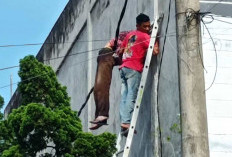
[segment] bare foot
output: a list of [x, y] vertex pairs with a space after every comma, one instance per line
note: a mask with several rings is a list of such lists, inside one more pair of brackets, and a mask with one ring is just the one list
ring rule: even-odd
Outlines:
[[101, 123], [107, 123], [107, 121], [108, 117], [104, 116], [99, 116], [94, 120], [89, 122], [94, 124]]
[[125, 129], [129, 129], [130, 125], [128, 122], [128, 124], [126, 123], [122, 123], [121, 126], [121, 128]]

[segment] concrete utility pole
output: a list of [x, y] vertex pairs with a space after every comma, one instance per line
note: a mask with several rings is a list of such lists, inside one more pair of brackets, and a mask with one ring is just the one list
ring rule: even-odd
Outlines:
[[208, 137], [207, 120], [206, 106], [205, 93], [204, 74], [202, 62], [202, 50], [201, 46], [200, 21], [198, 18], [199, 17], [197, 13], [200, 9], [199, 0], [176, 0], [177, 14], [176, 13], [177, 21], [177, 37], [179, 53], [178, 59], [179, 71], [179, 80], [181, 111], [182, 135], [182, 157], [209, 157]]

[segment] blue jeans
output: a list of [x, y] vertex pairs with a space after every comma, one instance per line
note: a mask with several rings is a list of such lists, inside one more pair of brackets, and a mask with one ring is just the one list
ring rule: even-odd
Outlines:
[[139, 86], [141, 78], [141, 73], [137, 71], [127, 68], [123, 67], [120, 71], [121, 81], [122, 79], [121, 92], [121, 96], [120, 109], [120, 113], [121, 123], [129, 124], [131, 121], [132, 116], [136, 99]]

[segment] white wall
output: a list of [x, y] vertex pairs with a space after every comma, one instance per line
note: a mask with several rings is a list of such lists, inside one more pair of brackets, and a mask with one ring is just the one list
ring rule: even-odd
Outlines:
[[[232, 91], [232, 43], [231, 45], [232, 37], [231, 39], [232, 33], [231, 24], [226, 23], [222, 21], [232, 22], [232, 18], [227, 18], [215, 17], [216, 20], [209, 24], [206, 25], [212, 36], [216, 46], [217, 54], [217, 58], [216, 56], [212, 42], [205, 28], [203, 28], [203, 49], [205, 72], [205, 79], [206, 89], [209, 88], [206, 92], [206, 97], [208, 120], [209, 142], [210, 149], [210, 153], [211, 157], [227, 157], [232, 156], [232, 129], [231, 125], [232, 121], [232, 99], [231, 95]], [[216, 57], [218, 61], [217, 66], [217, 73], [216, 70]], [[216, 72], [216, 77], [214, 81], [215, 72]], [[208, 87], [212, 84], [211, 88]], [[221, 21], [216, 21], [218, 20], [223, 20]]]

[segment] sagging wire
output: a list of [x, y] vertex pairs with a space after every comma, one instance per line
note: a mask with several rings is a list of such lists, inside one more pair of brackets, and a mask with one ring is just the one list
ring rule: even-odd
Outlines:
[[[102, 56], [107, 55], [113, 52], [114, 52], [118, 51], [117, 50], [107, 53], [99, 55], [96, 56], [86, 60], [79, 62], [76, 64], [69, 66], [71, 67], [76, 65], [79, 64], [83, 63], [98, 57], [98, 56]], [[36, 76], [35, 76], [31, 78], [29, 78], [25, 80], [20, 81], [16, 83], [12, 83], [15, 84], [16, 84], [20, 82], [29, 80], [35, 78], [40, 77], [38, 76], [42, 76], [43, 75], [38, 75]], [[133, 45], [138, 45], [148, 41], [149, 40], [151, 39], [147, 39], [145, 40], [144, 40]], [[0, 89], [5, 88], [10, 86], [11, 85], [7, 85], [0, 87]], [[79, 53], [75, 53], [77, 54], [81, 54], [80, 51]], [[57, 69], [58, 72], [60, 69]], [[88, 52], [90, 51], [86, 51], [84, 52]], [[152, 37], [150, 38], [155, 38], [153, 37]], [[101, 49], [100, 47], [99, 51]], [[43, 74], [44, 75], [47, 73]], [[69, 54], [68, 56], [70, 56]], [[18, 65], [17, 67], [19, 67]]]
[[[167, 19], [167, 24], [164, 35], [163, 45], [161, 54], [159, 67], [158, 78], [157, 89], [157, 93], [160, 93], [158, 92], [159, 90], [160, 81], [159, 80], [161, 75], [161, 71], [162, 67], [161, 69], [164, 54], [166, 39], [166, 35], [168, 31], [170, 17], [171, 7], [171, 1], [173, 0], [169, 0], [168, 14]], [[162, 137], [161, 126], [160, 117], [159, 102], [159, 98], [157, 95], [157, 112], [158, 116], [159, 132], [159, 137], [161, 142], [160, 143], [160, 156], [162, 157], [163, 155], [162, 150], [163, 152], [163, 142]]]
[[[215, 81], [217, 73], [218, 65], [218, 59], [216, 46], [213, 38], [207, 26], [206, 25], [205, 20], [204, 22], [203, 18], [207, 15], [205, 14], [201, 17], [201, 20], [207, 31], [209, 35], [213, 45], [215, 54], [215, 62], [216, 64], [215, 71], [214, 75], [213, 80], [209, 87], [205, 89], [205, 91], [209, 90], [211, 88]], [[212, 17], [212, 21], [209, 23], [213, 22], [213, 16], [209, 15], [206, 16], [208, 16]]]
[[[31, 79], [35, 79], [41, 76], [47, 75], [49, 73], [43, 73], [45, 74], [38, 75], [28, 78], [24, 80], [22, 80], [12, 84], [13, 85], [15, 85], [21, 82], [25, 82], [31, 80]], [[88, 61], [98, 57], [99, 56], [103, 56], [108, 54], [110, 53], [104, 53], [106, 54], [99, 55], [86, 60], [82, 61], [68, 67], [72, 67], [78, 65], [82, 63], [84, 63]], [[11, 84], [9, 85], [1, 86], [0, 89], [1, 89], [11, 86]], [[57, 69], [58, 72], [60, 69]]]
[[[75, 42], [45, 42], [43, 43], [30, 43], [16, 44], [12, 44], [0, 45], [0, 48], [17, 47], [32, 46], [44, 45], [48, 45], [63, 44], [71, 44]], [[99, 42], [108, 41], [111, 39], [105, 39], [99, 40], [95, 39], [97, 40], [79, 40], [76, 42]]]
[[[98, 48], [91, 50], [84, 51], [78, 52], [68, 55], [61, 56], [47, 59], [43, 60], [42, 59], [42, 63], [44, 61], [54, 60], [70, 56], [83, 54], [86, 53], [99, 50], [103, 47], [99, 48]], [[17, 64], [16, 66], [12, 66], [1, 68], [0, 67], [0, 71], [6, 70], [19, 67]], [[176, 36], [176, 34], [174, 31], [173, 33], [167, 34], [163, 36], [159, 35], [161, 36], [157, 36], [157, 38], [160, 38], [168, 36]], [[150, 37], [153, 38], [155, 37]], [[139, 44], [138, 42], [137, 44]]]
[[[99, 49], [94, 49], [92, 50], [79, 52], [64, 56], [57, 57], [48, 59], [46, 59], [46, 61], [51, 60], [53, 60], [68, 56], [77, 55], [83, 54], [86, 53], [93, 51], [99, 50], [102, 48], [97, 48]], [[172, 33], [162, 35], [158, 35], [157, 38], [161, 38], [172, 37], [176, 36], [176, 32], [172, 32]], [[96, 56], [91, 58], [77, 63], [70, 66], [70, 67], [78, 65], [85, 62], [89, 61], [98, 57], [98, 55]], [[19, 65], [15, 66], [13, 66], [2, 68], [0, 70], [0, 71], [7, 70], [13, 68], [19, 67]], [[11, 86], [9, 85], [4, 85], [6, 86], [1, 86], [0, 89], [5, 88]], [[16, 82], [18, 83], [13, 83], [13, 85], [15, 85], [20, 82]], [[144, 42], [146, 41], [142, 41], [142, 42], [136, 44], [139, 44]], [[101, 54], [104, 55], [108, 55], [106, 54]], [[40, 76], [42, 75], [38, 75], [38, 77]], [[61, 69], [56, 70], [58, 71]], [[150, 37], [153, 38], [155, 37]], [[32, 77], [35, 78], [37, 77]], [[22, 81], [24, 81], [23, 79]]]
[[[183, 14], [183, 13], [187, 16], [186, 17], [187, 28], [190, 32], [191, 30], [196, 28], [200, 21], [202, 21], [202, 22], [206, 29], [209, 35], [211, 40], [212, 40], [215, 52], [216, 60], [216, 68], [214, 76], [214, 78], [211, 84], [205, 91], [206, 91], [211, 88], [215, 81], [216, 76], [217, 72], [218, 63], [217, 56], [217, 52], [215, 44], [213, 39], [206, 25], [207, 24], [213, 23], [214, 19], [213, 15], [208, 15], [211, 13], [209, 12], [205, 12], [195, 11], [191, 8], [187, 8], [185, 12], [180, 13], [178, 14]], [[200, 50], [198, 51], [199, 53], [203, 68], [206, 70], [204, 67], [205, 67], [203, 61], [201, 54], [200, 55]], [[206, 22], [202, 19], [207, 16], [212, 19], [211, 20]], [[193, 24], [192, 25], [193, 20], [194, 18], [196, 22]], [[189, 27], [192, 26], [193, 26], [193, 28]], [[199, 45], [198, 45], [199, 47], [201, 46]]]
[[[70, 56], [78, 55], [90, 52], [99, 50], [102, 48], [98, 48], [96, 49], [85, 51], [83, 51], [75, 53], [68, 55], [60, 56], [52, 58], [47, 59], [40, 61], [43, 62], [53, 60], [60, 59], [65, 57]], [[6, 70], [19, 67], [19, 65], [15, 66], [11, 66], [3, 68], [0, 69], [0, 71]]]
[[[87, 53], [93, 51], [99, 50], [102, 48], [97, 48], [99, 49], [94, 49], [92, 50], [79, 52], [64, 56], [54, 57], [55, 58], [46, 59], [45, 61], [53, 60], [61, 58], [68, 56], [77, 55]], [[166, 31], [164, 35], [158, 35], [157, 38], [161, 38], [162, 37], [166, 38], [167, 37], [176, 36], [176, 32], [175, 32], [168, 34], [167, 33]], [[9, 69], [18, 67], [20, 66], [13, 66], [9, 67], [1, 68], [0, 71]], [[71, 66], [74, 66], [81, 63], [88, 61], [97, 57], [98, 56], [94, 57], [93, 57], [89, 59], [78, 63], [74, 65]], [[7, 85], [0, 87], [0, 89], [5, 88], [10, 86], [11, 85]], [[164, 47], [162, 50], [162, 57], [160, 58], [163, 58]], [[162, 60], [160, 63], [160, 68], [162, 64]], [[144, 42], [146, 41], [142, 41], [142, 42], [136, 44], [139, 44]], [[14, 83], [12, 84], [16, 84], [18, 83]], [[213, 19], [213, 16], [209, 16], [212, 17]], [[164, 45], [165, 45], [165, 43], [164, 41]], [[163, 40], [166, 41], [165, 39]], [[191, 19], [190, 17], [189, 19]], [[153, 38], [152, 36], [151, 38]], [[104, 55], [106, 55], [105, 53]], [[34, 76], [33, 78], [35, 78]], [[23, 79], [22, 81], [24, 81]], [[211, 38], [212, 40], [212, 37]]]
[[218, 21], [229, 24], [232, 24], [232, 23], [227, 21], [217, 19], [213, 19], [217, 21]]
[[223, 1], [224, 0], [219, 0], [218, 3], [214, 4], [207, 12], [209, 12], [215, 8], [219, 3]]
[[[215, 65], [216, 63], [215, 71], [214, 75], [213, 80], [209, 87], [205, 89], [205, 91], [209, 90], [211, 88], [215, 81], [217, 73], [218, 65], [218, 59], [216, 46], [213, 38], [207, 26], [206, 25], [206, 24], [210, 24], [211, 23], [215, 20], [213, 16], [213, 15], [210, 14], [210, 12], [198, 12], [200, 11], [194, 12], [194, 10], [192, 9], [187, 9], [186, 12], [190, 12], [186, 14], [189, 17], [186, 18], [187, 20], [187, 22], [192, 22], [193, 18], [188, 18], [190, 17], [189, 16], [191, 17], [191, 16], [197, 18], [197, 21], [202, 22], [207, 31], [207, 33], [208, 33], [213, 44], [215, 55]], [[205, 17], [210, 18], [211, 20], [206, 22], [202, 19]], [[203, 64], [203, 61], [202, 62]]]
[[[187, 32], [189, 32], [193, 30], [194, 29], [196, 29], [199, 23], [199, 11], [195, 11], [191, 8], [188, 8], [184, 11], [186, 12], [182, 12], [175, 14], [178, 15], [183, 14], [185, 15], [185, 19], [186, 25], [185, 25], [181, 27], [186, 27]], [[192, 34], [186, 33], [182, 34], [184, 35], [180, 35], [178, 36], [180, 39], [180, 43], [181, 41], [186, 51], [192, 51], [193, 47], [198, 47], [200, 46], [199, 42], [192, 43], [191, 45], [191, 49], [188, 48], [187, 43], [184, 42], [184, 40], [181, 40], [182, 37], [186, 36], [190, 36]], [[205, 70], [204, 66], [205, 67], [201, 56], [200, 49], [199, 49], [198, 53], [199, 53], [201, 61], [202, 66]], [[182, 61], [186, 63], [186, 65], [191, 72], [191, 69], [187, 63], [183, 60]], [[178, 52], [178, 58], [180, 57]], [[194, 22], [196, 23], [192, 24], [194, 20]], [[195, 34], [194, 35], [195, 37]], [[195, 46], [196, 45], [198, 46]]]

